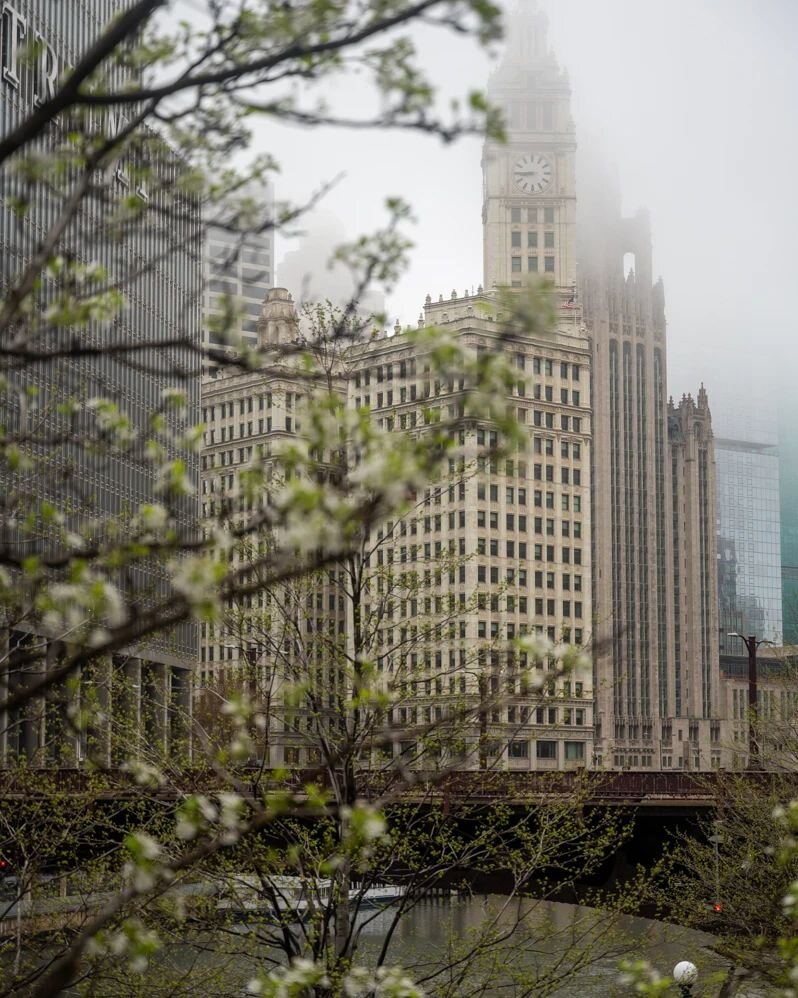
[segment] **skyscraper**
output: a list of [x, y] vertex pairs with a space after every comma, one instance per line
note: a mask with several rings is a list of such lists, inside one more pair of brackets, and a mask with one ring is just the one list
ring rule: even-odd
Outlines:
[[[54, 335], [68, 334], [72, 341], [98, 345], [190, 338], [199, 347], [201, 268], [199, 203], [171, 198], [167, 211], [142, 212], [143, 219], [118, 239], [109, 234], [109, 201], [104, 181], [89, 188], [58, 247], [79, 262], [99, 261], [124, 290], [126, 305], [112, 321], [98, 322], [77, 330], [53, 330], [32, 311], [28, 342], [46, 351]], [[199, 363], [196, 351], [176, 347], [140, 351], [132, 364], [120, 353], [31, 364], [10, 375], [14, 388], [35, 386], [38, 417], [45, 428], [59, 427], [57, 408], [68, 396], [86, 405], [79, 415], [89, 426], [93, 396], [116, 400], [135, 431], [147, 436], [165, 390], [175, 383], [163, 371], [181, 372], [191, 422], [199, 418]], [[16, 0], [3, 4], [3, 72], [0, 81], [0, 128], [5, 135], [42, 99], [53, 95], [59, 75], [77, 60], [110, 19], [126, 6], [123, 0], [84, 0], [76, 4], [55, 0]], [[57, 443], [45, 453], [20, 487], [33, 509], [46, 498], [84, 524], [94, 522], [98, 535], [104, 522], [127, 515], [157, 497], [157, 469], [134, 452], [121, 449], [97, 459], [88, 448], [58, 449]], [[135, 712], [152, 744], [168, 745], [173, 704], [189, 707], [190, 670], [197, 659], [197, 629], [191, 622], [114, 655], [113, 674], [137, 691]], [[3, 248], [0, 278], [4, 294], [15, 282], [60, 209], [59, 192], [40, 188], [25, 214], [13, 211], [13, 197], [20, 192], [14, 170], [3, 170], [0, 209], [0, 238]], [[72, 763], [82, 747], [54, 721], [55, 712], [41, 705], [24, 715], [1, 719], [0, 762], [19, 754], [32, 764], [65, 759], [69, 741]], [[166, 567], [153, 561], [132, 564], [119, 582], [140, 609], [148, 609], [170, 594]], [[28, 682], [28, 674], [15, 666], [15, 650], [45, 643], [25, 615], [4, 630], [10, 653], [3, 660], [8, 672], [0, 678], [7, 688]], [[113, 193], [153, 201], [153, 208], [166, 207], [156, 182], [151, 192], [133, 183], [124, 161], [109, 179]], [[196, 498], [187, 496], [174, 504], [176, 526], [185, 532], [196, 522]], [[7, 429], [26, 431], [25, 414], [11, 390], [2, 420]], [[167, 187], [177, 173], [177, 160], [159, 144], [156, 177]], [[182, 458], [188, 477], [198, 483], [198, 457], [171, 442], [167, 445], [170, 456]], [[113, 678], [103, 681], [106, 711], [113, 714], [122, 702], [113, 692]], [[43, 140], [49, 147], [60, 141], [61, 119], [51, 124]], [[40, 46], [33, 62], [22, 61], [23, 47], [29, 42]], [[98, 129], [113, 129], [112, 115], [92, 121]], [[7, 494], [12, 488], [7, 479], [0, 483]], [[26, 556], [34, 553], [29, 545], [21, 548]], [[51, 286], [44, 280], [45, 301]], [[166, 421], [177, 431], [173, 416]]]
[[247, 345], [255, 346], [258, 340], [257, 329], [262, 304], [268, 291], [274, 284], [274, 193], [271, 183], [264, 181], [259, 183], [252, 182], [240, 196], [241, 200], [250, 202], [245, 218], [234, 207], [217, 209], [215, 220], [217, 224], [209, 224], [206, 231], [205, 290], [204, 313], [205, 317], [203, 337], [206, 345], [222, 345], [210, 328], [213, 318], [223, 312], [221, 296], [229, 296], [243, 311], [241, 335]]
[[728, 372], [712, 390], [718, 490], [717, 525], [720, 646], [723, 653], [735, 654], [740, 651], [739, 639], [727, 637], [729, 632], [755, 635], [778, 644], [782, 643], [782, 560], [780, 526], [780, 455], [778, 417], [775, 401], [767, 395], [763, 380], [759, 392], [752, 388], [750, 363], [745, 378]]
[[[695, 417], [702, 434], [704, 480], [676, 479], [686, 443], [675, 419], [669, 432], [663, 282], [652, 283], [651, 236], [646, 212], [623, 218], [617, 184], [576, 157], [575, 129], [570, 116], [568, 79], [547, 46], [547, 17], [529, 3], [511, 15], [507, 55], [491, 81], [490, 96], [504, 111], [509, 131], [507, 147], [486, 144], [484, 163], [485, 283], [519, 287], [528, 273], [549, 275], [576, 324], [584, 321], [592, 348], [593, 449], [593, 637], [595, 649], [597, 765], [638, 768], [707, 767], [720, 764], [717, 721], [718, 712], [717, 609], [708, 593], [693, 591], [714, 577], [715, 547], [712, 506], [714, 465], [708, 412]], [[674, 538], [695, 538], [700, 530], [700, 541], [674, 555]], [[681, 561], [680, 592], [675, 602], [675, 572]], [[683, 502], [699, 504], [683, 510]]]
[[783, 642], [786, 645], [798, 645], [798, 406], [794, 399], [792, 387], [782, 392], [778, 418], [780, 517], [781, 581]]

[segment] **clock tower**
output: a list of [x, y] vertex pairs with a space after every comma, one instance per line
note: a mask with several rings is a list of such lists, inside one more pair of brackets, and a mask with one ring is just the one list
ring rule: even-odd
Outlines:
[[506, 52], [489, 82], [488, 99], [503, 111], [508, 139], [504, 145], [488, 139], [483, 152], [484, 281], [487, 290], [495, 286], [522, 287], [532, 274], [548, 278], [560, 289], [572, 289], [576, 280], [575, 255], [576, 198], [575, 193], [575, 134], [570, 112], [570, 88], [566, 72], [560, 69], [547, 44], [547, 18], [533, 0], [521, 0], [521, 6], [509, 17]]

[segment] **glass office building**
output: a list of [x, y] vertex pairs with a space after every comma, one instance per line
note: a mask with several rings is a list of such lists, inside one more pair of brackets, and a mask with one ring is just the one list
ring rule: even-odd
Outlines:
[[779, 480], [780, 494], [781, 568], [784, 644], [798, 645], [798, 407], [793, 386], [789, 386], [780, 395], [781, 400], [779, 412]]
[[[229, 296], [238, 304], [242, 313], [241, 335], [245, 344], [251, 347], [258, 346], [257, 328], [263, 304], [274, 283], [274, 194], [272, 185], [265, 181], [251, 181], [242, 192], [242, 197], [251, 200], [253, 210], [247, 219], [239, 220], [234, 205], [225, 211], [224, 205], [217, 209], [213, 220], [208, 222], [206, 237], [204, 311], [205, 321], [204, 328], [205, 346], [224, 347], [225, 343], [210, 330], [215, 316], [224, 314], [223, 298]], [[216, 364], [210, 363], [209, 373], [216, 375]]]
[[[148, 189], [139, 184], [124, 158], [92, 186], [58, 244], [61, 252], [80, 262], [100, 262], [106, 269], [110, 281], [123, 287], [126, 305], [114, 319], [75, 329], [48, 326], [35, 310], [25, 328], [26, 343], [45, 353], [44, 361], [26, 365], [10, 376], [19, 388], [36, 387], [36, 406], [21, 406], [10, 392], [3, 416], [4, 426], [29, 431], [34, 418], [42, 431], [59, 429], [58, 405], [66, 396], [87, 404], [77, 417], [79, 428], [92, 426], [91, 398], [114, 398], [137, 431], [149, 433], [152, 413], [163, 404], [164, 391], [178, 385], [188, 393], [190, 423], [199, 422], [200, 358], [195, 348], [143, 349], [132, 357], [106, 352], [92, 358], [46, 358], [53, 344], [82, 343], [91, 347], [188, 339], [199, 348], [201, 341], [202, 240], [199, 202], [165, 195], [177, 173], [178, 161], [150, 132], [146, 151], [155, 178]], [[128, 4], [121, 0], [13, 0], [3, 4], [0, 88], [0, 127], [4, 136], [42, 100], [52, 95], [63, 70], [76, 62], [106, 23]], [[156, 468], [133, 450], [120, 450], [99, 459], [88, 449], [68, 443], [59, 452], [50, 447], [23, 482], [0, 481], [5, 496], [16, 488], [34, 504], [50, 497], [84, 526], [93, 521], [101, 533], [107, 520], [126, 515], [156, 497]], [[0, 175], [0, 292], [13, 288], [61, 208], [67, 183], [39, 184], [26, 214], [16, 213], [13, 200], [23, 192], [12, 166], [6, 162]], [[197, 626], [186, 622], [121, 655], [143, 699], [148, 689], [164, 709], [171, 694], [187, 703], [190, 673], [199, 655]], [[131, 566], [119, 582], [141, 609], [151, 608], [170, 594], [166, 568], [153, 560]], [[199, 457], [168, 442], [167, 454], [183, 459], [196, 494], [174, 504], [174, 522], [184, 531], [195, 530]], [[139, 198], [148, 205], [138, 222], [114, 231], [109, 213], [116, 208], [116, 195]], [[9, 746], [27, 749], [44, 735], [15, 731], [9, 725]], [[66, 122], [56, 119], [41, 139], [45, 148], [61, 141]], [[112, 111], [90, 123], [105, 133], [119, 128], [121, 114]], [[11, 644], [32, 639], [24, 620], [19, 631], [11, 635]], [[24, 45], [38, 43], [36, 59], [22, 61]], [[182, 420], [167, 414], [168, 424], [177, 440]], [[165, 731], [169, 721], [159, 714], [153, 730]], [[53, 289], [45, 282], [41, 305], [45, 305]]]
[[741, 652], [739, 639], [727, 637], [729, 632], [755, 635], [781, 644], [783, 634], [780, 511], [780, 479], [777, 413], [772, 398], [752, 387], [752, 381], [738, 384], [725, 380], [710, 388], [715, 444], [717, 484], [718, 587], [719, 596], [721, 653], [735, 654]]

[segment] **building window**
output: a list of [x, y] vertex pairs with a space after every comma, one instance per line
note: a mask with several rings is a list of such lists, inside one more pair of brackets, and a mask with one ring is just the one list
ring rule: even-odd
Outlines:
[[516, 256], [512, 258], [511, 268], [512, 272], [521, 272], [521, 258]]
[[547, 256], [543, 259], [545, 260], [544, 271], [547, 273], [553, 273], [555, 269], [554, 264], [554, 257], [550, 256]]
[[508, 750], [508, 754], [509, 758], [518, 759], [527, 759], [529, 756], [529, 745], [528, 741], [513, 740], [509, 743]]
[[511, 246], [514, 248], [518, 247], [519, 249], [521, 246], [521, 234], [520, 230], [516, 230], [511, 232]]
[[528, 210], [528, 223], [533, 225], [537, 224], [538, 218], [538, 211], [536, 207], [529, 207]]
[[584, 761], [585, 755], [584, 749], [585, 743], [581, 741], [575, 742], [566, 741], [564, 744], [565, 748], [565, 761]]
[[538, 759], [545, 759], [556, 760], [557, 756], [557, 745], [556, 741], [538, 740], [536, 744], [536, 755]]
[[527, 233], [527, 244], [528, 248], [537, 248], [538, 244], [538, 235], [536, 230], [529, 230]]
[[538, 256], [528, 256], [528, 271], [537, 273], [538, 269]]
[[554, 207], [548, 207], [544, 209], [544, 223], [548, 225], [550, 224], [554, 224]]
[[513, 207], [510, 211], [511, 217], [511, 223], [516, 224], [520, 224], [521, 220], [521, 209], [517, 207]]
[[544, 236], [544, 248], [554, 248], [554, 231], [545, 231]]

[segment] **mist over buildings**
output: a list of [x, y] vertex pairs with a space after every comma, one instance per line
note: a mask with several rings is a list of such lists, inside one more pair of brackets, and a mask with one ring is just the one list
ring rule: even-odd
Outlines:
[[[289, 245], [277, 268], [277, 284], [290, 290], [298, 306], [328, 301], [334, 306], [345, 306], [356, 293], [356, 276], [341, 262], [335, 260], [335, 250], [355, 235], [333, 213], [322, 207], [311, 212], [302, 219], [302, 230]], [[373, 287], [359, 299], [361, 311], [366, 314], [377, 314], [385, 311], [385, 298], [378, 287]]]
[[[615, 176], [625, 214], [644, 206], [650, 215], [654, 251], [654, 276], [664, 279], [669, 339], [669, 385], [676, 396], [705, 382], [710, 391], [760, 367], [758, 380], [791, 382], [798, 353], [795, 316], [788, 299], [793, 283], [798, 210], [794, 179], [798, 172], [798, 124], [792, 103], [798, 90], [798, 4], [787, 0], [539, 0], [550, 17], [550, 41], [559, 61], [569, 70], [579, 153], [577, 183], [591, 163]], [[262, 139], [283, 166], [275, 181], [279, 197], [300, 200], [341, 171], [345, 177], [324, 200], [325, 221], [316, 229], [306, 223], [303, 242], [280, 240], [277, 257], [304, 247], [280, 272], [283, 281], [312, 273], [312, 283], [324, 288], [332, 218], [337, 218], [343, 239], [374, 230], [385, 221], [384, 197], [397, 194], [412, 203], [417, 221], [410, 232], [416, 243], [409, 270], [388, 297], [388, 317], [412, 324], [426, 295], [474, 286], [482, 282], [481, 142], [473, 136], [447, 146], [434, 139], [405, 133], [376, 134], [276, 126]], [[444, 104], [451, 97], [485, 85], [493, 62], [470, 44], [444, 33], [419, 36], [417, 42]], [[365, 110], [369, 100], [357, 80], [331, 88], [329, 100]], [[327, 244], [322, 254], [312, 249], [315, 239]]]

